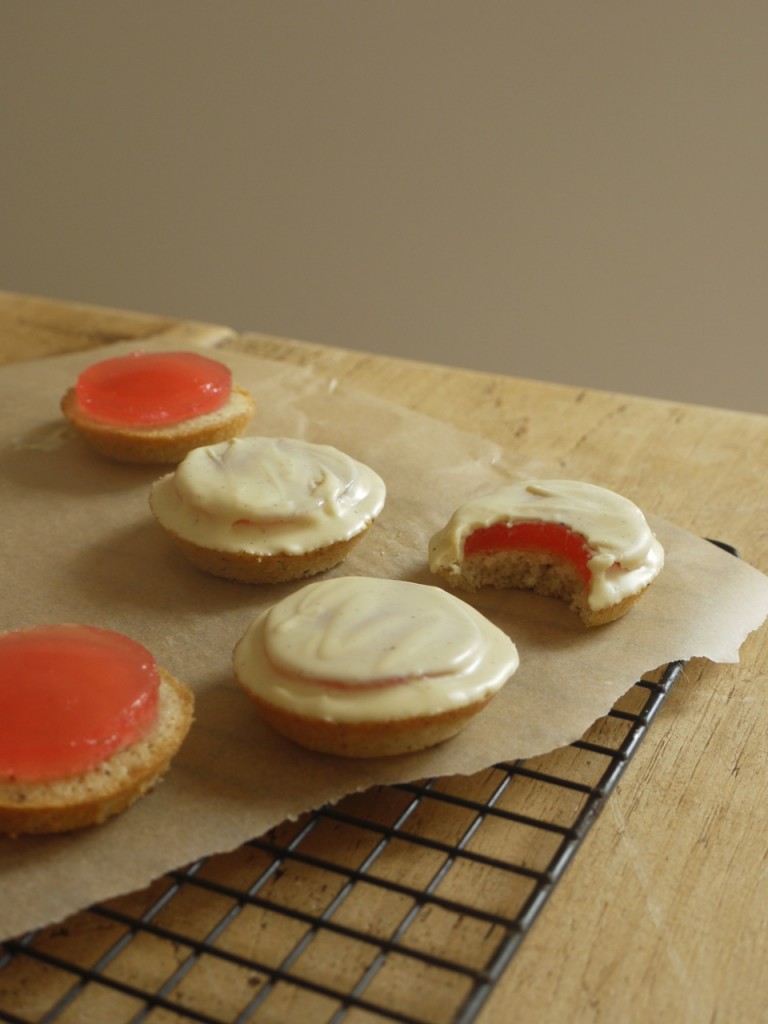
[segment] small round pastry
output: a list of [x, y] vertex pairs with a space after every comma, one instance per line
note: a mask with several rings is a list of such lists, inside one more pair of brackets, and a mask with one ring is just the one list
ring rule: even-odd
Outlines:
[[460, 506], [429, 542], [429, 568], [451, 587], [473, 591], [485, 586], [527, 589], [565, 601], [589, 627], [604, 624], [623, 616], [663, 568], [664, 552], [641, 511], [630, 500], [607, 489], [588, 483], [570, 480], [545, 480], [515, 483]]
[[154, 516], [172, 540], [196, 567], [218, 576], [247, 583], [277, 583], [303, 578], [326, 570], [340, 563], [360, 541], [383, 508], [386, 495], [385, 483], [373, 470], [333, 447], [289, 438], [247, 437], [197, 449], [187, 455], [174, 472], [163, 477], [152, 486], [149, 500]]
[[76, 385], [65, 393], [60, 405], [64, 416], [91, 448], [102, 455], [127, 463], [177, 463], [193, 448], [238, 436], [244, 431], [255, 410], [255, 401], [247, 390], [233, 383], [230, 369], [220, 362], [194, 352], [137, 352], [112, 358], [91, 365], [79, 375]]
[[348, 757], [388, 756], [424, 749], [454, 736], [479, 712], [517, 670], [519, 659], [513, 640], [471, 606], [441, 588], [399, 580], [359, 577], [339, 577], [310, 583], [258, 615], [234, 649], [233, 664], [236, 679], [270, 725], [283, 736], [311, 750]]
[[0, 635], [0, 832], [11, 834], [59, 832], [100, 823], [130, 806], [162, 778], [191, 726], [194, 700], [191, 690], [159, 666], [145, 647], [120, 633], [85, 625], [61, 624], [18, 630]]

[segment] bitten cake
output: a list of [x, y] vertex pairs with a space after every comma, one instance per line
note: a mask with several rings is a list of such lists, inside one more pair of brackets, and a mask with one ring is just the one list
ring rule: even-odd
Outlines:
[[233, 662], [235, 677], [265, 719], [278, 733], [311, 750], [349, 757], [372, 757], [394, 755], [424, 749], [454, 736], [478, 713], [518, 669], [517, 648], [508, 636], [468, 604], [441, 588], [403, 581], [360, 577], [340, 577], [309, 583], [258, 616], [235, 647]]
[[600, 486], [574, 480], [544, 480], [511, 484], [459, 507], [429, 542], [429, 568], [451, 587], [473, 591], [485, 586], [528, 589], [566, 601], [588, 627], [603, 624], [623, 616], [663, 568], [664, 552], [639, 508], [626, 498]]
[[84, 625], [64, 624], [13, 631], [0, 635], [0, 831], [10, 834], [60, 832], [100, 823], [130, 806], [163, 777], [191, 726], [194, 700], [191, 690], [160, 667], [144, 647], [123, 634]]
[[242, 434], [254, 413], [256, 402], [247, 390], [233, 383], [230, 369], [220, 362], [194, 352], [136, 352], [94, 363], [79, 375], [76, 385], [62, 397], [61, 408], [65, 417], [90, 447], [102, 455], [127, 463], [176, 463], [195, 447], [228, 439]]
[[187, 455], [175, 471], [158, 480], [151, 489], [150, 506], [157, 520], [174, 543], [195, 566], [214, 575], [249, 583], [274, 583], [298, 579], [327, 570], [343, 561], [365, 534], [384, 506], [386, 491], [384, 481], [367, 466], [333, 447], [289, 438], [247, 437], [197, 449]]

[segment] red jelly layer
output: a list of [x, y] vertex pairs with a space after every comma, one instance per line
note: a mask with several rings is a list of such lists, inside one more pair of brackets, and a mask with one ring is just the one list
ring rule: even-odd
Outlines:
[[51, 625], [0, 635], [0, 777], [31, 781], [62, 779], [92, 769], [115, 752], [144, 738], [157, 717], [159, 673], [152, 655], [142, 646], [124, 635], [86, 625]]
[[583, 536], [560, 524], [537, 522], [523, 522], [514, 524], [500, 523], [477, 529], [467, 536], [464, 546], [464, 555], [480, 554], [512, 549], [527, 549], [547, 552], [566, 558], [573, 563], [587, 584], [591, 581], [591, 573], [588, 563], [593, 554], [588, 547]]
[[92, 365], [79, 376], [76, 386], [77, 401], [81, 409], [94, 419], [104, 423], [127, 427], [146, 427], [171, 425], [218, 410], [229, 400], [232, 385], [230, 369], [219, 362], [191, 352], [148, 353], [134, 352], [127, 356], [108, 359]]

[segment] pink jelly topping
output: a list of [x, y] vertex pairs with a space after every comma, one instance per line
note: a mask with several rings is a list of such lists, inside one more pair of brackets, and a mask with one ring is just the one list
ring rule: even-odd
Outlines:
[[586, 583], [590, 584], [591, 574], [588, 563], [592, 555], [583, 536], [560, 524], [540, 522], [522, 522], [513, 524], [499, 523], [476, 529], [465, 539], [464, 554], [468, 556], [480, 553], [488, 553], [508, 549], [526, 549], [550, 552], [567, 559], [573, 563]]
[[332, 690], [341, 691], [347, 691], [368, 692], [372, 690], [380, 690], [413, 682], [416, 677], [405, 675], [355, 681], [349, 680], [337, 680], [310, 678], [302, 677], [302, 681]]
[[142, 739], [152, 727], [157, 716], [159, 673], [152, 655], [136, 641], [112, 631], [82, 625], [52, 625], [0, 634], [0, 778], [34, 781], [66, 778], [93, 768], [114, 753]]
[[221, 363], [193, 352], [148, 353], [134, 352], [127, 356], [111, 358], [94, 364], [81, 373], [76, 384], [76, 396], [79, 407], [95, 420], [119, 426], [144, 427], [171, 425], [218, 410], [231, 397], [231, 371]]

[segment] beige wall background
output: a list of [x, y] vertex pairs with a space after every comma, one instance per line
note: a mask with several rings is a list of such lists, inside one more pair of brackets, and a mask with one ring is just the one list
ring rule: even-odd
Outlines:
[[224, 323], [234, 327], [542, 379], [766, 413], [768, 300], [768, 3], [667, 0], [495, 0], [281, 0], [0, 0], [0, 89], [2, 117], [0, 288]]

